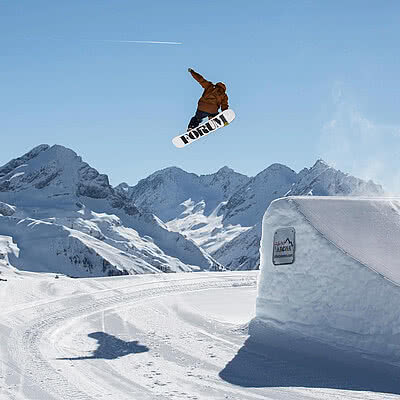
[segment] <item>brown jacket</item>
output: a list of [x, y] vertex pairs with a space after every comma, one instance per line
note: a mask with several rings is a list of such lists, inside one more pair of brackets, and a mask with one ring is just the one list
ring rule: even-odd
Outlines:
[[191, 73], [194, 79], [197, 80], [204, 89], [202, 96], [199, 100], [198, 105], [198, 110], [213, 114], [217, 114], [220, 106], [223, 111], [229, 108], [228, 97], [226, 93], [225, 94], [226, 88], [222, 82], [218, 82], [215, 86], [212, 82], [205, 80], [202, 75], [192, 70]]

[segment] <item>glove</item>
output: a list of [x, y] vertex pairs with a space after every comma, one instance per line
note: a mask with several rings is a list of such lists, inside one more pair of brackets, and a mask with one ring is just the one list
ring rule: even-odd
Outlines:
[[188, 72], [190, 73], [194, 71], [192, 68], [188, 68]]

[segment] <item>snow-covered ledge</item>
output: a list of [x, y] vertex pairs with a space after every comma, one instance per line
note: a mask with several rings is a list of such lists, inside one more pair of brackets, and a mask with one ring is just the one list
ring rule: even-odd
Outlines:
[[[344, 349], [350, 348], [396, 359], [400, 356], [400, 199], [376, 199], [317, 197], [280, 198], [272, 203], [264, 215], [261, 245], [261, 261], [256, 313], [256, 320], [268, 327], [272, 327], [327, 343]], [[279, 252], [294, 249], [275, 248], [275, 264], [273, 254], [275, 232], [281, 228], [295, 228], [294, 262], [290, 264], [277, 264]]]

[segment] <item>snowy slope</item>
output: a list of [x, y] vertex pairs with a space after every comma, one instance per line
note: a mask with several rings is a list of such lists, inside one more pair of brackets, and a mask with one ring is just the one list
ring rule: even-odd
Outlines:
[[204, 249], [211, 254], [215, 253], [219, 248], [250, 228], [239, 225], [227, 225], [223, 223], [223, 215], [220, 211], [226, 202], [222, 202], [209, 214], [205, 212], [206, 204], [203, 200], [195, 204], [190, 198], [181, 205], [186, 209], [178, 217], [166, 223], [168, 228], [177, 232], [181, 232], [187, 237], [191, 239]]
[[[44, 258], [42, 266], [46, 271], [61, 272], [77, 276], [98, 276], [118, 273], [142, 273], [190, 271], [194, 269], [218, 269], [218, 265], [206, 252], [177, 232], [171, 232], [159, 218], [147, 212], [143, 212], [124, 196], [113, 189], [109, 184], [108, 177], [92, 168], [71, 150], [61, 146], [53, 146], [41, 145], [25, 155], [12, 161], [0, 168], [0, 223], [3, 228], [0, 234], [8, 235], [13, 232], [20, 248], [29, 248], [36, 242], [34, 251], [38, 253], [36, 266], [26, 257], [21, 256], [19, 267], [28, 270], [37, 270], [40, 258]], [[57, 248], [51, 248], [46, 259], [47, 241], [52, 237], [57, 238]], [[41, 226], [41, 241], [35, 239], [36, 232], [32, 233], [31, 225]], [[63, 256], [65, 260], [58, 262]]]
[[[400, 306], [400, 255], [398, 245], [400, 241], [400, 199], [328, 198], [316, 197], [279, 199], [272, 203], [264, 216], [261, 250], [261, 267], [257, 303], [257, 318], [267, 325], [319, 340], [337, 347], [355, 349], [365, 353], [398, 361], [400, 354], [400, 343], [398, 337], [400, 322], [398, 310]], [[293, 264], [274, 265], [272, 252], [275, 230], [283, 227], [293, 227], [295, 231], [295, 260]]]
[[15, 218], [0, 218], [0, 231], [4, 234], [9, 235], [17, 245], [19, 251], [18, 256], [13, 257], [12, 265], [21, 270], [27, 270], [37, 272], [55, 272], [73, 276], [87, 277], [94, 276], [125, 275], [131, 273], [159, 272], [155, 267], [141, 259], [127, 253], [116, 252], [115, 248], [100, 240], [76, 230], [72, 230], [60, 225], [27, 218], [22, 220]]
[[213, 257], [226, 267], [232, 270], [251, 270], [258, 269], [259, 263], [259, 250], [261, 234], [261, 222], [252, 227], [248, 228], [235, 237], [231, 240], [226, 242], [212, 253]]

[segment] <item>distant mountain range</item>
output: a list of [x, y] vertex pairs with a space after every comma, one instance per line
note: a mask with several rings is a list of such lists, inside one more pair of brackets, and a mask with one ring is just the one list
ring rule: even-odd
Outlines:
[[273, 164], [252, 178], [238, 173], [227, 167], [222, 168], [214, 174], [201, 176], [186, 172], [176, 167], [171, 167], [155, 172], [132, 187], [124, 183], [117, 186], [115, 190], [125, 193], [136, 206], [160, 217], [171, 230], [182, 233], [185, 237], [190, 238], [221, 264], [232, 269], [256, 269], [259, 265], [259, 244], [261, 236], [261, 224], [262, 218], [271, 201], [280, 197], [293, 195], [342, 196], [380, 196], [384, 194], [382, 187], [370, 181], [367, 182], [334, 169], [322, 160], [318, 160], [311, 169], [305, 168], [298, 173], [284, 165]]
[[200, 176], [172, 167], [157, 171], [134, 186], [122, 183], [114, 188], [109, 183], [108, 177], [88, 165], [73, 151], [62, 146], [40, 145], [24, 155], [0, 167], [0, 266], [31, 271], [64, 273], [71, 276], [96, 276], [168, 272], [185, 272], [201, 270], [240, 269], [256, 269], [259, 265], [258, 251], [261, 232], [261, 220], [270, 202], [282, 196], [295, 195], [383, 195], [382, 186], [355, 178], [332, 168], [319, 159], [311, 169], [306, 168], [298, 173], [281, 164], [273, 164], [254, 177], [248, 177], [225, 167], [213, 174]]

